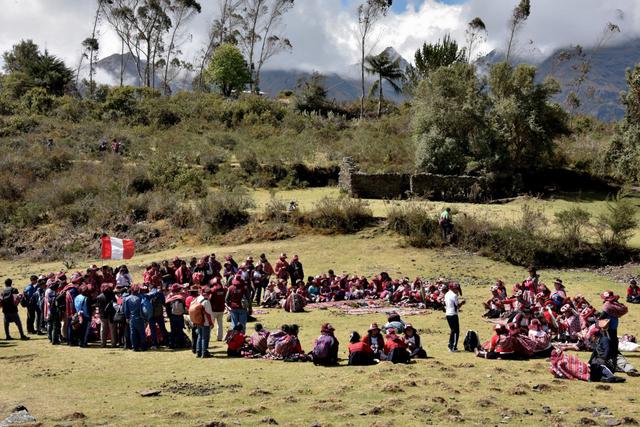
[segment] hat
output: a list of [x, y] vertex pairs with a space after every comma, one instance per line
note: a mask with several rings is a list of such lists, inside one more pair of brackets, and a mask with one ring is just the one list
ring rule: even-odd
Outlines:
[[173, 292], [180, 292], [181, 288], [182, 287], [178, 284], [172, 284], [170, 288], [170, 291]]
[[562, 306], [560, 310], [563, 314], [564, 313], [570, 310], [571, 308], [572, 307], [568, 304], [566, 304]]
[[559, 286], [563, 288], [565, 287], [562, 280], [558, 278], [557, 277], [554, 281], [554, 285]]
[[287, 257], [286, 253], [282, 253], [280, 256], [281, 259], [284, 258], [286, 259]]
[[246, 261], [249, 262], [253, 262], [254, 260], [252, 256], [250, 256], [246, 258]]
[[292, 259], [295, 260], [299, 260], [299, 258], [297, 254], [295, 254]]
[[200, 286], [198, 285], [193, 285], [189, 287], [189, 292], [199, 292], [200, 290]]
[[406, 324], [405, 325], [404, 330], [406, 333], [407, 329], [409, 329], [413, 330], [414, 333], [417, 332], [415, 328], [411, 325], [413, 324], [408, 323]]
[[598, 328], [603, 329], [609, 328], [608, 327], [610, 323], [610, 319], [606, 318], [604, 319], [599, 319], [597, 323], [598, 327]]
[[500, 331], [505, 329], [505, 325], [501, 323], [497, 323], [496, 325], [495, 323], [494, 330], [496, 331]]
[[635, 279], [631, 279], [629, 283], [631, 284], [629, 285], [637, 285], [637, 281]]
[[332, 332], [335, 330], [333, 326], [329, 323], [324, 323], [321, 328], [321, 332]]
[[600, 294], [601, 299], [605, 301], [611, 301], [616, 299], [616, 296], [613, 291], [609, 290], [607, 290]]
[[38, 280], [47, 280], [47, 277], [41, 274], [38, 278]]
[[[76, 284], [80, 283], [83, 279], [83, 277], [81, 273], [77, 272], [73, 274], [71, 278], [71, 283]], [[60, 277], [60, 280], [62, 280], [62, 277]]]
[[99, 269], [97, 265], [96, 264], [92, 264], [89, 268], [89, 270], [96, 271]]
[[217, 284], [218, 284], [218, 279], [219, 278], [215, 277], [213, 278], [209, 281], [209, 285], [213, 286]]

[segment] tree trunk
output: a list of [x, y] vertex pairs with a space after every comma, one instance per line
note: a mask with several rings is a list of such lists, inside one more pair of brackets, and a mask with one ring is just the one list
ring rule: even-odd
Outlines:
[[382, 109], [383, 95], [383, 91], [382, 84], [383, 82], [382, 77], [382, 73], [380, 73], [379, 78], [379, 98], [377, 116], [379, 119], [381, 116]]
[[362, 36], [361, 47], [361, 90], [360, 115], [360, 119], [364, 119], [365, 101], [365, 50], [366, 34]]
[[124, 55], [124, 39], [122, 39], [121, 42], [121, 55], [120, 74], [120, 87], [123, 87], [124, 66], [125, 62]]

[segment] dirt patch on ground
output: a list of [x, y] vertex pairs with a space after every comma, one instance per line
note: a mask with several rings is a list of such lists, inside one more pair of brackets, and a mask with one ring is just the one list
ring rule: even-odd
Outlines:
[[23, 355], [5, 356], [0, 356], [0, 361], [5, 361], [9, 363], [26, 363], [32, 361], [36, 358], [36, 354], [27, 354]]
[[243, 387], [239, 384], [223, 384], [215, 382], [193, 383], [186, 382], [170, 383], [168, 382], [161, 385], [160, 389], [165, 392], [185, 396], [208, 396], [221, 393], [225, 391], [234, 391]]

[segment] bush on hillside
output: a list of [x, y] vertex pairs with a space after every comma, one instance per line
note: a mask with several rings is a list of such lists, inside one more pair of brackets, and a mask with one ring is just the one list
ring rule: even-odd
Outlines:
[[337, 232], [343, 232], [350, 233], [358, 231], [369, 225], [373, 222], [373, 213], [365, 201], [358, 199], [352, 199], [347, 197], [333, 198], [325, 197], [318, 202], [313, 210], [304, 213], [304, 221], [313, 227], [325, 229]]
[[427, 210], [420, 206], [411, 204], [405, 204], [403, 205], [394, 205], [388, 209], [387, 216], [389, 229], [403, 235], [410, 246], [423, 248], [432, 247], [441, 241], [439, 230], [438, 223], [434, 215], [429, 213]]
[[253, 201], [247, 195], [237, 192], [220, 192], [211, 194], [197, 204], [197, 218], [202, 224], [205, 238], [209, 238], [216, 235], [226, 233], [241, 225], [248, 223], [250, 216], [248, 209], [255, 207]]

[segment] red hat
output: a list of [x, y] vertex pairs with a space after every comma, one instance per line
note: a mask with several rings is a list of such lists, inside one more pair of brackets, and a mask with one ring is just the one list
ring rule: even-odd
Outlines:
[[618, 298], [614, 293], [614, 292], [610, 290], [607, 290], [600, 294], [601, 299], [605, 301], [612, 301], [618, 299]]
[[335, 330], [333, 326], [329, 323], [326, 323], [321, 326], [321, 332], [332, 332]]
[[170, 288], [170, 291], [173, 292], [180, 292], [181, 288], [182, 287], [178, 284], [172, 284]]

